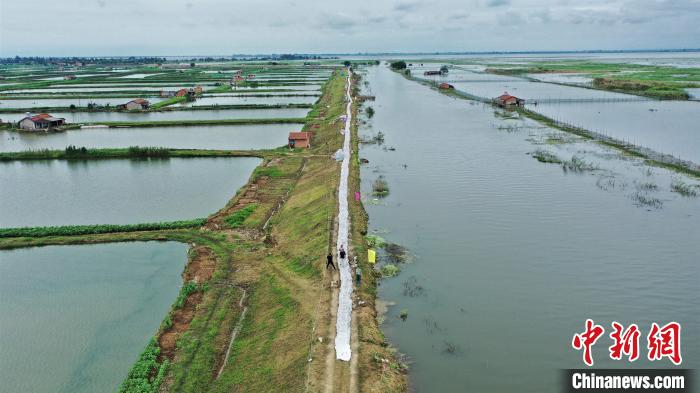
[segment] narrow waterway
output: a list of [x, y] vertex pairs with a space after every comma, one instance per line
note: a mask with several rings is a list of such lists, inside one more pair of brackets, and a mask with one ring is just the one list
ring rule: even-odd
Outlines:
[[[699, 183], [674, 173], [647, 166], [633, 158], [486, 105], [448, 97], [381, 67], [368, 68], [364, 93], [376, 96], [376, 101], [366, 103], [376, 112], [359, 131], [366, 139], [383, 132], [384, 144], [362, 144], [359, 156], [370, 161], [362, 167], [362, 190], [370, 221], [370, 232], [408, 248], [410, 262], [399, 264], [401, 275], [381, 281], [379, 297], [390, 304], [381, 328], [410, 363], [410, 383], [414, 390], [424, 392], [559, 392], [558, 369], [582, 367], [581, 353], [570, 348], [572, 335], [583, 330], [587, 317], [609, 329], [612, 320], [625, 324], [637, 323], [646, 335], [651, 322], [679, 321], [683, 326], [683, 368], [700, 367], [700, 198], [686, 197], [670, 189], [673, 182]], [[561, 165], [540, 163], [531, 156], [536, 150], [545, 150], [565, 161], [575, 156], [586, 163], [583, 171], [564, 171]], [[608, 341], [593, 347], [596, 367], [629, 367], [607, 357]], [[372, 182], [381, 176], [387, 181], [391, 192], [384, 198], [372, 197]], [[670, 361], [651, 363], [640, 358], [633, 367], [670, 367]], [[408, 314], [405, 322], [399, 317], [403, 309]]]
[[0, 393], [69, 393], [115, 392], [138, 356], [156, 331], [163, 317], [176, 297], [182, 280], [180, 276], [187, 257], [187, 246], [179, 243], [146, 242], [77, 246], [58, 246], [0, 251], [0, 382]]

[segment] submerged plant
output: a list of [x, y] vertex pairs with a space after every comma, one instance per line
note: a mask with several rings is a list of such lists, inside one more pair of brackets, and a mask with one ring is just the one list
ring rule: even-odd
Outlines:
[[406, 320], [408, 317], [408, 310], [406, 309], [402, 309], [399, 316], [403, 320], [401, 321], [406, 321]]
[[548, 163], [555, 163], [559, 164], [563, 161], [557, 156], [555, 154], [548, 151], [541, 149], [539, 149], [537, 150], [531, 154], [533, 158], [537, 159], [539, 162]]
[[382, 177], [384, 176], [380, 176], [373, 182], [372, 186], [373, 194], [379, 196], [385, 196], [389, 194], [389, 187], [387, 181]]
[[412, 275], [408, 280], [404, 281], [403, 286], [403, 292], [404, 296], [415, 297], [419, 296], [423, 296], [425, 293], [424, 287], [419, 284], [416, 277]]
[[384, 247], [387, 243], [382, 237], [375, 235], [367, 234], [365, 238], [369, 247], [372, 248]]
[[642, 207], [652, 207], [658, 209], [662, 208], [663, 202], [659, 199], [655, 197], [649, 196], [648, 194], [641, 192], [636, 192], [630, 196], [635, 205]]
[[392, 277], [397, 276], [400, 272], [400, 268], [393, 264], [387, 264], [383, 266], [382, 266], [380, 270], [381, 275], [386, 278], [388, 277]]
[[686, 183], [681, 180], [676, 178], [672, 180], [671, 187], [670, 185], [672, 191], [686, 197], [697, 197], [700, 190], [700, 185], [694, 185]]
[[565, 172], [574, 172], [578, 173], [586, 171], [593, 171], [598, 169], [598, 167], [594, 165], [575, 155], [568, 161], [562, 162], [562, 167]]

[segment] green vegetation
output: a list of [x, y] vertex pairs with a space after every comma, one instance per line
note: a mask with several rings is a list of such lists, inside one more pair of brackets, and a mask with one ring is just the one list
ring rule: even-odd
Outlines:
[[544, 62], [533, 62], [529, 65], [516, 67], [511, 65], [491, 64], [486, 71], [494, 74], [511, 75], [521, 75], [543, 73], [580, 73], [593, 78], [593, 87], [600, 89], [614, 91], [660, 99], [686, 100], [690, 98], [684, 88], [700, 87], [700, 70], [693, 68], [679, 68], [668, 66], [662, 66], [614, 63], [598, 63], [587, 61], [573, 60], [574, 61]]
[[385, 196], [389, 194], [389, 188], [388, 183], [383, 177], [383, 176], [378, 177], [380, 178], [375, 179], [375, 180], [372, 184], [372, 186], [373, 194], [379, 196]]
[[387, 244], [386, 240], [378, 236], [374, 235], [369, 235], [369, 234], [365, 236], [365, 239], [368, 247], [373, 248], [379, 248], [383, 247]]
[[[157, 362], [160, 354], [160, 349], [156, 340], [153, 337], [130, 370], [126, 379], [119, 388], [119, 393], [157, 393], [161, 385], [165, 379], [170, 362], [167, 358], [161, 363]], [[157, 370], [154, 375], [153, 370]]]
[[382, 266], [380, 270], [382, 277], [386, 278], [391, 277], [397, 276], [400, 272], [400, 270], [398, 266], [393, 264], [386, 264]]
[[188, 296], [193, 293], [204, 289], [197, 284], [197, 283], [193, 281], [188, 281], [182, 288], [174, 304], [174, 309], [180, 309], [183, 307]]
[[253, 180], [256, 180], [262, 177], [277, 178], [283, 176], [283, 173], [280, 168], [274, 166], [270, 167], [261, 167], [256, 168], [252, 176]]
[[580, 172], [597, 170], [598, 167], [586, 161], [580, 157], [574, 155], [570, 160], [562, 162], [562, 167], [565, 172]]
[[158, 109], [171, 105], [186, 102], [187, 98], [183, 96], [179, 97], [173, 97], [163, 101], [156, 103], [152, 105], [151, 106], [152, 109]]
[[366, 109], [366, 111], [368, 118], [372, 118], [373, 117], [375, 112], [373, 108], [374, 107], [368, 106]]
[[403, 70], [407, 68], [406, 62], [404, 61], [395, 61], [390, 64], [391, 68], [395, 70]]
[[21, 237], [38, 237], [61, 236], [73, 236], [121, 232], [132, 232], [143, 231], [166, 230], [193, 228], [203, 226], [206, 222], [206, 218], [198, 218], [198, 219], [153, 223], [131, 224], [120, 225], [116, 224], [80, 225], [44, 227], [8, 228], [0, 228], [0, 238]]
[[670, 187], [672, 191], [686, 197], [697, 197], [700, 192], [700, 185], [694, 185], [686, 183], [681, 180], [676, 178], [672, 182]]
[[555, 154], [545, 150], [537, 149], [539, 150], [537, 150], [531, 154], [533, 158], [535, 158], [539, 161], [545, 163], [552, 163], [561, 164], [562, 160], [557, 156]]
[[135, 146], [127, 148], [114, 148], [96, 149], [72, 146], [63, 150], [52, 150], [44, 149], [19, 152], [12, 152], [0, 153], [0, 161], [25, 160], [66, 159], [96, 159], [162, 157], [184, 158], [191, 157], [263, 157], [275, 153], [275, 150], [247, 150], [243, 151], [227, 150], [176, 149], [171, 149], [160, 147], [143, 147]]
[[244, 221], [254, 212], [257, 207], [257, 204], [251, 204], [235, 212], [224, 219], [230, 228], [237, 228], [243, 225]]

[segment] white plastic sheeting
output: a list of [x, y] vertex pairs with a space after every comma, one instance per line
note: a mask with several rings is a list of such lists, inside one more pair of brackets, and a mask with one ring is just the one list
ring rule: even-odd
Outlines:
[[352, 301], [353, 284], [352, 274], [347, 255], [345, 260], [340, 258], [339, 251], [342, 244], [348, 250], [349, 217], [348, 208], [348, 182], [349, 168], [352, 113], [351, 78], [352, 73], [348, 70], [347, 93], [347, 116], [344, 129], [343, 156], [338, 194], [339, 198], [338, 231], [336, 250], [341, 283], [339, 297], [336, 327], [335, 350], [337, 360], [349, 361], [351, 357], [350, 339], [351, 335]]

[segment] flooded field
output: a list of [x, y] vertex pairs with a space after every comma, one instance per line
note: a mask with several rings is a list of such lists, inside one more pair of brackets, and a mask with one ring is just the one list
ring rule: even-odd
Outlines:
[[[571, 349], [571, 336], [582, 330], [587, 317], [609, 329], [611, 321], [638, 324], [645, 333], [651, 322], [679, 321], [683, 327], [684, 368], [700, 367], [700, 269], [696, 263], [700, 250], [700, 198], [683, 196], [671, 187], [677, 182], [700, 183], [669, 171], [646, 166], [639, 160], [513, 115], [496, 111], [489, 105], [449, 98], [383, 68], [373, 67], [366, 78], [375, 97], [375, 116], [359, 131], [367, 139], [381, 131], [385, 137], [382, 145], [361, 145], [360, 157], [370, 160], [362, 169], [362, 190], [372, 233], [408, 248], [408, 263], [400, 263], [400, 276], [382, 280], [378, 296], [390, 304], [382, 326], [389, 340], [408, 356], [410, 384], [415, 391], [534, 392], [559, 392], [559, 369], [581, 367], [581, 353]], [[607, 343], [593, 348], [597, 368], [617, 367], [607, 356]], [[541, 150], [578, 165], [544, 164], [531, 156]], [[372, 197], [372, 183], [382, 175], [391, 190], [385, 198]], [[670, 362], [651, 363], [640, 359], [633, 367], [669, 367]], [[399, 317], [405, 309], [406, 321]], [[383, 254], [380, 264], [389, 259]]]
[[141, 160], [97, 160], [77, 161], [53, 160], [0, 162], [0, 227], [46, 226], [94, 224], [126, 224], [181, 220], [208, 216], [222, 207], [248, 179], [254, 168], [260, 163], [260, 159], [243, 157], [239, 158], [180, 158]]
[[643, 102], [588, 103], [538, 104], [527, 108], [556, 120], [560, 120], [586, 129], [606, 134], [620, 140], [627, 141], [700, 164], [700, 134], [696, 125], [700, 123], [700, 104], [694, 102], [674, 101], [647, 101]]
[[[123, 121], [127, 122], [191, 120], [208, 120], [241, 119], [286, 118], [303, 118], [308, 114], [309, 108], [272, 108], [270, 109], [233, 109], [211, 110], [188, 110], [152, 112], [52, 112], [53, 116], [66, 119], [67, 123], [86, 123]], [[23, 113], [1, 114], [3, 120], [15, 122], [20, 120], [27, 115]]]
[[288, 133], [301, 129], [301, 124], [254, 124], [250, 125], [185, 126], [108, 128], [80, 129], [48, 134], [42, 133], [35, 134], [24, 132], [0, 131], [0, 152], [46, 149], [62, 149], [70, 145], [92, 148], [107, 148], [137, 146], [153, 146], [175, 148], [238, 150], [276, 148], [286, 144]]
[[0, 392], [67, 393], [115, 392], [146, 343], [157, 329], [177, 294], [182, 280], [180, 276], [187, 257], [187, 246], [179, 243], [146, 242], [75, 246], [52, 246], [0, 252], [0, 332], [0, 381]]

